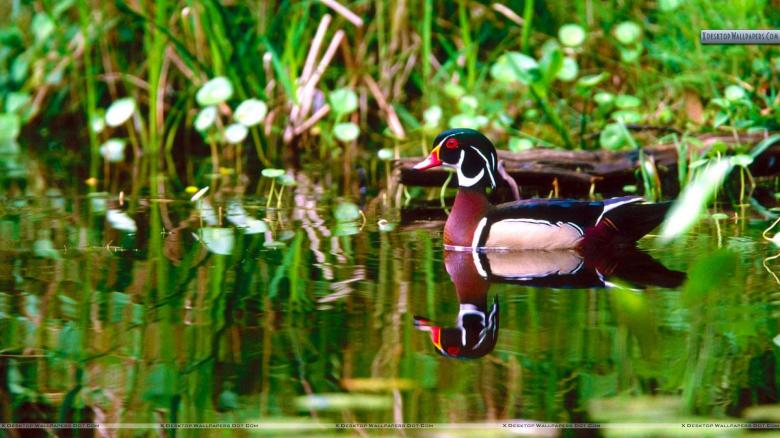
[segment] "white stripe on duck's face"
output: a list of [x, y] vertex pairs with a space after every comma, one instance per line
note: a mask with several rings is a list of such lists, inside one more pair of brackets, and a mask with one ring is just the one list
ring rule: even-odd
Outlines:
[[[489, 249], [509, 249], [514, 250], [529, 249], [544, 250], [567, 249], [575, 248], [582, 238], [584, 233], [580, 227], [570, 222], [562, 222], [552, 223], [544, 220], [526, 219], [506, 219], [495, 222], [485, 229], [477, 230], [481, 233], [489, 233], [482, 248]], [[475, 236], [475, 243], [481, 240], [481, 236]]]

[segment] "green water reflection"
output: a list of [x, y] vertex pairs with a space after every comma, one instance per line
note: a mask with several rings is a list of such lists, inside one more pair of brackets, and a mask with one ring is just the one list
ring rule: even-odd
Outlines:
[[[292, 210], [266, 210], [263, 200], [218, 196], [199, 206], [187, 201], [126, 200], [121, 208], [116, 197], [69, 198], [54, 192], [42, 199], [13, 198], [0, 201], [0, 403], [3, 421], [202, 422], [280, 421], [475, 422], [514, 419], [557, 421], [678, 421], [719, 418], [774, 420], [780, 418], [780, 408], [745, 409], [777, 402], [778, 284], [763, 263], [775, 250], [759, 238], [765, 222], [721, 222], [723, 249], [718, 252], [716, 230], [704, 223], [690, 236], [666, 248], [655, 248], [652, 236], [641, 244], [664, 268], [688, 273], [686, 285], [635, 290], [630, 281], [611, 288], [550, 289], [503, 282], [491, 284], [485, 298], [500, 305], [500, 329], [493, 351], [475, 360], [456, 360], [437, 353], [428, 334], [415, 328], [415, 314], [450, 327], [460, 311], [457, 290], [445, 267], [439, 224], [416, 224], [381, 233], [376, 212], [347, 226], [333, 218], [329, 204], [301, 191]], [[766, 267], [780, 269], [780, 263], [769, 260]]]

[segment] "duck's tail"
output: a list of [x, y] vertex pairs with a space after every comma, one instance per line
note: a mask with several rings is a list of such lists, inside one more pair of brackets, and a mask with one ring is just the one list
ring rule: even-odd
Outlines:
[[595, 226], [587, 230], [581, 246], [588, 247], [607, 245], [629, 245], [635, 242], [658, 226], [664, 219], [667, 212], [672, 205], [671, 201], [656, 203], [642, 203], [640, 198], [635, 201], [631, 201], [617, 205], [610, 209], [605, 208], [605, 212]]

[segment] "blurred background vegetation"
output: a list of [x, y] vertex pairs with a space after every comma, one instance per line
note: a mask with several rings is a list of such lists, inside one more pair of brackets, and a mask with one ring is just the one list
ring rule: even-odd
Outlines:
[[155, 193], [161, 186], [148, 179], [164, 175], [169, 192], [179, 193], [188, 185], [206, 185], [209, 177], [230, 175], [240, 182], [256, 181], [259, 169], [343, 160], [343, 191], [353, 193], [358, 185], [355, 168], [364, 168], [370, 181], [381, 185], [384, 168], [378, 161], [425, 152], [432, 137], [446, 127], [473, 127], [485, 131], [500, 148], [518, 151], [536, 146], [574, 149], [629, 148], [635, 145], [622, 125], [649, 127], [681, 137], [708, 131], [773, 130], [779, 123], [778, 74], [780, 56], [773, 46], [704, 46], [699, 43], [700, 29], [762, 29], [780, 21], [780, 11], [767, 1], [709, 2], [697, 0], [540, 2], [524, 1], [493, 2], [412, 0], [338, 2], [332, 1], [176, 1], [2, 0], [0, 23], [0, 149], [5, 176], [25, 172], [19, 155], [31, 150], [47, 151], [45, 165], [52, 169], [51, 177], [111, 190], [111, 178], [141, 182]]

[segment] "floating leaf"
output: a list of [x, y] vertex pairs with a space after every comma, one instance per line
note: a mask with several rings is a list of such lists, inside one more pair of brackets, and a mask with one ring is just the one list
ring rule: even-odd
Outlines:
[[37, 42], [42, 42], [49, 38], [55, 29], [55, 25], [53, 21], [49, 16], [49, 15], [43, 12], [39, 12], [34, 15], [31, 24], [31, 28]]
[[247, 99], [239, 104], [233, 115], [234, 120], [248, 127], [254, 126], [260, 123], [266, 116], [268, 108], [264, 101], [257, 99]]
[[580, 26], [576, 24], [566, 24], [561, 26], [558, 33], [558, 38], [563, 45], [570, 47], [577, 47], [581, 46], [585, 39], [586, 35], [585, 30]]
[[359, 137], [360, 131], [359, 127], [355, 123], [349, 122], [344, 123], [340, 123], [335, 125], [333, 129], [333, 133], [337, 139], [344, 142], [348, 142], [353, 141]]
[[614, 32], [615, 37], [621, 44], [626, 45], [630, 45], [634, 43], [638, 42], [641, 37], [642, 33], [642, 29], [639, 25], [635, 23], [630, 21], [626, 21], [619, 24], [615, 27]]
[[338, 413], [345, 411], [360, 410], [383, 410], [390, 409], [393, 404], [393, 399], [391, 395], [376, 395], [341, 393], [322, 393], [320, 394], [315, 394], [300, 396], [295, 399], [295, 405], [299, 411], [327, 411]]
[[460, 85], [450, 82], [448, 82], [444, 87], [443, 92], [448, 96], [452, 98], [456, 99], [465, 94], [465, 90]]
[[380, 219], [377, 221], [377, 225], [380, 232], [389, 232], [394, 230], [396, 226], [396, 225], [390, 222], [385, 219]]
[[215, 77], [204, 84], [198, 91], [196, 95], [196, 99], [199, 105], [204, 106], [217, 105], [226, 101], [232, 97], [233, 91], [232, 83], [225, 77]]
[[575, 59], [569, 57], [565, 57], [562, 64], [561, 68], [558, 72], [556, 76], [559, 80], [566, 82], [572, 81], [577, 77], [578, 73], [578, 65]]
[[736, 102], [741, 100], [745, 98], [746, 94], [745, 90], [741, 87], [737, 85], [731, 85], [725, 88], [724, 94], [726, 99], [731, 102]]
[[608, 77], [607, 73], [603, 72], [595, 75], [590, 75], [581, 77], [577, 82], [577, 87], [589, 88], [597, 85]]
[[614, 111], [611, 116], [614, 121], [621, 122], [624, 124], [635, 124], [641, 122], [642, 116], [638, 113], [634, 111], [626, 110]]
[[438, 127], [443, 114], [442, 108], [437, 105], [433, 105], [424, 111], [423, 118], [427, 127]]
[[238, 394], [230, 390], [226, 389], [220, 393], [217, 404], [219, 409], [224, 411], [227, 410], [234, 410], [239, 408], [239, 399]]
[[105, 130], [106, 124], [104, 115], [94, 115], [90, 123], [90, 129], [94, 132], [99, 134]]
[[294, 186], [298, 183], [297, 182], [293, 176], [288, 174], [285, 174], [278, 178], [278, 183], [283, 186]]
[[528, 150], [533, 148], [534, 146], [533, 142], [529, 139], [516, 137], [510, 137], [508, 143], [509, 150], [513, 152], [518, 152]]
[[191, 186], [188, 186], [186, 190], [188, 193], [193, 191], [195, 192], [193, 196], [192, 196], [190, 200], [191, 202], [195, 202], [202, 198], [209, 189], [209, 185], [199, 190], [195, 187]]
[[228, 255], [232, 254], [234, 243], [234, 236], [233, 229], [229, 228], [205, 227], [200, 230], [199, 238], [209, 251], [209, 252], [220, 255]]
[[683, 0], [659, 0], [658, 3], [659, 10], [665, 12], [669, 12], [673, 11], [679, 7]]
[[532, 71], [539, 68], [539, 63], [533, 58], [519, 52], [509, 52], [500, 56], [491, 68], [490, 72], [492, 77], [499, 82], [520, 82], [526, 84], [530, 84], [534, 78]]
[[21, 128], [21, 123], [18, 115], [9, 113], [0, 114], [0, 143], [15, 140], [19, 136]]
[[60, 255], [58, 251], [54, 248], [53, 243], [50, 239], [40, 239], [33, 242], [32, 249], [33, 255], [36, 257], [46, 258], [56, 260], [60, 259]]
[[475, 116], [464, 114], [457, 114], [450, 118], [448, 124], [450, 128], [461, 128], [478, 129], [486, 125], [489, 120], [484, 116]]
[[240, 123], [235, 123], [226, 127], [224, 134], [225, 141], [232, 144], [236, 144], [241, 142], [247, 137], [248, 133], [248, 128], [244, 125]]
[[604, 92], [599, 92], [594, 95], [594, 101], [600, 106], [607, 106], [614, 102], [615, 97], [612, 93]]
[[393, 159], [394, 157], [394, 153], [392, 149], [388, 148], [382, 148], [384, 149], [380, 149], [377, 153], [378, 158], [383, 161], [389, 161]]
[[621, 61], [625, 63], [633, 63], [637, 61], [641, 55], [643, 51], [643, 47], [640, 45], [636, 45], [631, 47], [620, 47]]
[[349, 202], [339, 202], [333, 211], [334, 216], [338, 222], [346, 222], [355, 221], [360, 218], [360, 210], [356, 204]]
[[720, 220], [725, 220], [729, 218], [729, 216], [723, 213], [716, 213], [711, 215], [711, 218], [717, 221]]
[[110, 105], [106, 112], [105, 119], [109, 127], [117, 127], [123, 124], [130, 119], [136, 109], [136, 104], [134, 99], [130, 97], [117, 100]]
[[13, 113], [18, 111], [26, 106], [30, 100], [30, 96], [29, 93], [21, 92], [11, 92], [6, 95], [5, 104], [5, 111], [8, 113]]
[[244, 233], [248, 235], [263, 233], [269, 230], [267, 225], [264, 221], [253, 218], [249, 216], [239, 201], [231, 201], [228, 205], [227, 216], [227, 220], [239, 228], [243, 229]]
[[356, 110], [358, 106], [358, 98], [355, 92], [348, 88], [341, 88], [331, 92], [328, 98], [331, 108], [336, 115], [343, 115], [348, 114]]
[[749, 155], [741, 154], [739, 154], [731, 157], [732, 163], [736, 166], [748, 168], [747, 167], [752, 164], [754, 158]]
[[269, 178], [277, 178], [285, 174], [285, 171], [281, 169], [271, 168], [266, 168], [261, 171], [261, 175], [264, 177]]
[[125, 140], [112, 138], [102, 144], [99, 148], [100, 153], [106, 161], [111, 162], [121, 162], [125, 160], [124, 152], [126, 144]]
[[478, 105], [478, 100], [475, 96], [471, 95], [465, 95], [460, 98], [458, 102], [458, 106], [459, 110], [463, 113], [470, 114], [474, 114], [477, 109]]
[[635, 96], [629, 95], [619, 95], [615, 100], [615, 104], [618, 108], [623, 109], [627, 109], [639, 107], [641, 104], [641, 100]]
[[133, 233], [137, 231], [137, 226], [135, 221], [131, 218], [124, 212], [116, 209], [108, 209], [106, 216], [106, 219], [113, 228], [120, 231], [128, 232]]
[[619, 149], [626, 144], [627, 140], [626, 131], [622, 125], [614, 123], [612, 123], [605, 126], [605, 128], [600, 132], [599, 141], [602, 148], [613, 150]]
[[194, 126], [197, 131], [201, 132], [205, 131], [211, 127], [215, 122], [218, 115], [217, 106], [207, 106], [200, 110], [194, 121]]

